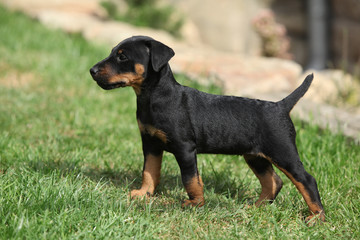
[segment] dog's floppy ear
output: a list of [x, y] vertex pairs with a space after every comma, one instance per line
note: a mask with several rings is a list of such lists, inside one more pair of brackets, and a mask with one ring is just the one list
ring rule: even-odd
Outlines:
[[160, 42], [159, 42], [155, 40], [151, 40], [149, 43], [150, 56], [153, 69], [157, 72], [166, 64], [167, 64], [170, 59], [175, 55], [174, 50], [169, 47]]

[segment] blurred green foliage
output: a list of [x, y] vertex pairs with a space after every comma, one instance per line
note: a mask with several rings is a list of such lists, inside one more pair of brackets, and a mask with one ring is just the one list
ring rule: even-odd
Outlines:
[[120, 21], [127, 22], [136, 26], [148, 27], [156, 29], [161, 29], [166, 31], [176, 37], [181, 37], [180, 30], [183, 25], [184, 19], [180, 16], [175, 13], [175, 9], [173, 7], [166, 5], [166, 6], [158, 4], [158, 0], [125, 0], [127, 7], [124, 12], [119, 10], [115, 1], [106, 0], [101, 3], [107, 12], [110, 18]]

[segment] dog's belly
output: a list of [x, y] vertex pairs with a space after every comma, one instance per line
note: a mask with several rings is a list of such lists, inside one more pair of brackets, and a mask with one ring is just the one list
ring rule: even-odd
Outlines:
[[236, 146], [221, 146], [223, 147], [216, 146], [212, 146], [214, 147], [208, 146], [204, 147], [200, 146], [202, 147], [197, 148], [197, 153], [202, 154], [216, 154], [235, 155], [242, 155], [248, 152], [252, 152], [250, 150], [246, 150], [246, 148], [244, 148]]
[[245, 153], [250, 152], [252, 148], [252, 143], [253, 136], [248, 136], [242, 131], [236, 128], [220, 128], [214, 129], [208, 128], [198, 133], [196, 138], [197, 152], [200, 153], [228, 154], [235, 155], [241, 155]]

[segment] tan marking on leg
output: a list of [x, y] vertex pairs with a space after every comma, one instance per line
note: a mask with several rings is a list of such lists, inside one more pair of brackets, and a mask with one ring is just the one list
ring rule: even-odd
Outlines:
[[148, 124], [144, 124], [138, 119], [137, 119], [140, 132], [143, 134], [148, 134], [151, 136], [155, 137], [159, 139], [164, 143], [167, 143], [167, 137], [165, 132], [161, 130], [156, 128], [153, 126]]
[[268, 157], [262, 153], [258, 154], [258, 155], [267, 159], [285, 174], [292, 182], [296, 187], [303, 197], [308, 206], [310, 211], [312, 215], [306, 218], [307, 222], [311, 220], [314, 216], [319, 215], [319, 218], [323, 221], [325, 221], [325, 216], [322, 208], [316, 203], [312, 201], [308, 191], [307, 191], [305, 187], [302, 183], [297, 181], [288, 171], [278, 166], [274, 163], [270, 157]]
[[269, 201], [273, 201], [276, 197], [278, 193], [281, 189], [283, 184], [281, 178], [277, 175], [272, 166], [271, 167], [272, 162], [267, 158], [262, 155], [257, 155], [263, 159], [268, 160], [270, 164], [268, 168], [265, 173], [261, 174], [259, 174], [256, 170], [256, 169], [251, 166], [250, 161], [256, 161], [256, 157], [251, 155], [249, 156], [244, 156], [246, 161], [247, 161], [249, 166], [259, 180], [262, 188], [262, 190], [258, 200], [256, 201], [255, 206], [258, 207], [265, 204], [265, 203]]
[[204, 205], [203, 187], [203, 183], [201, 177], [199, 176], [195, 176], [195, 177], [191, 179], [189, 183], [185, 185], [185, 188], [188, 194], [190, 199], [189, 200], [185, 200], [183, 204], [182, 205], [183, 207], [188, 206], [196, 206], [200, 207]]
[[142, 176], [142, 185], [140, 189], [131, 191], [131, 198], [141, 197], [147, 195], [147, 194], [151, 195], [153, 194], [156, 187], [159, 184], [160, 180], [160, 175], [162, 159], [162, 154], [158, 156], [155, 156], [149, 153], [146, 157], [145, 165]]
[[306, 189], [304, 185], [300, 182], [296, 181], [292, 175], [284, 169], [280, 168], [279, 169], [291, 180], [298, 190], [302, 195], [309, 208], [309, 209], [312, 214], [312, 215], [307, 218], [310, 219], [315, 215], [320, 214], [320, 219], [324, 221], [325, 220], [325, 216], [323, 213], [323, 209], [316, 203], [315, 203], [312, 201], [308, 191]]
[[271, 158], [262, 153], [259, 153], [256, 155], [266, 159], [273, 164], [274, 164]]
[[258, 178], [262, 187], [262, 190], [259, 198], [254, 205], [258, 207], [264, 204], [268, 201], [270, 201], [274, 200], [277, 194], [280, 190], [282, 186], [282, 181], [280, 178], [271, 167], [271, 170], [265, 172], [267, 173], [263, 174], [258, 174], [254, 171], [255, 174]]

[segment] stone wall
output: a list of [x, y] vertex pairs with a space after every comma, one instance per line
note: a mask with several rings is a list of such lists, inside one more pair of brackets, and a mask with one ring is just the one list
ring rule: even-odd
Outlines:
[[201, 42], [221, 50], [244, 53], [252, 55], [258, 55], [260, 52], [260, 40], [255, 32], [253, 31], [251, 23], [252, 18], [258, 13], [259, 9], [266, 8], [268, 0], [220, 0], [166, 0], [165, 2], [175, 5], [197, 28]]

